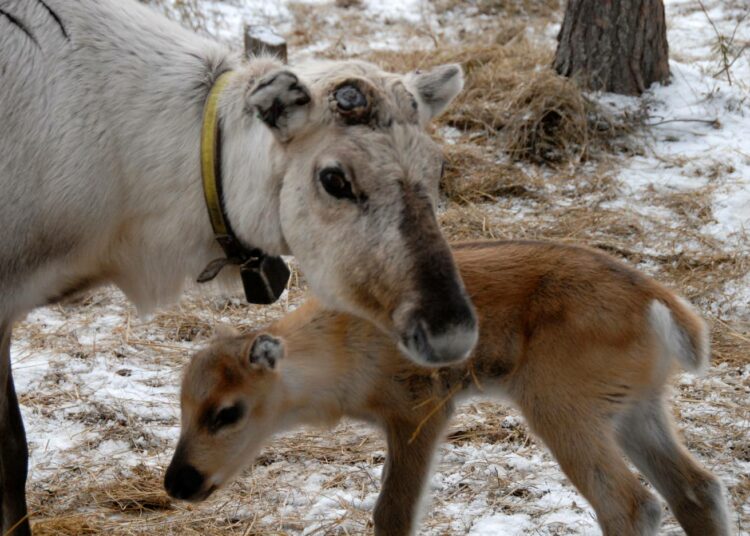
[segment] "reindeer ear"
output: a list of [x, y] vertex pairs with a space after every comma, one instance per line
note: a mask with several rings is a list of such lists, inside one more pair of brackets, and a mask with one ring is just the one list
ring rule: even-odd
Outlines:
[[266, 124], [281, 143], [288, 143], [307, 121], [311, 105], [310, 91], [298, 78], [292, 71], [282, 69], [271, 72], [260, 79], [252, 88], [248, 97], [248, 108], [257, 113], [259, 118]]
[[240, 331], [228, 324], [222, 323], [218, 323], [214, 328], [212, 338], [216, 339], [237, 337], [237, 336], [241, 335]]
[[264, 333], [257, 336], [250, 347], [248, 359], [250, 363], [254, 368], [271, 370], [275, 369], [278, 361], [283, 358], [285, 351], [283, 340], [275, 337], [269, 334]]
[[415, 93], [418, 103], [420, 118], [420, 122], [424, 125], [444, 111], [447, 107], [463, 88], [463, 73], [459, 64], [447, 64], [435, 68], [427, 72], [417, 71], [406, 76], [406, 85]]

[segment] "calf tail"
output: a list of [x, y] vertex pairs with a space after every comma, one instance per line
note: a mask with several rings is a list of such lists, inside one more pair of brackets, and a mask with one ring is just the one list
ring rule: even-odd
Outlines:
[[653, 300], [649, 308], [649, 319], [653, 330], [660, 339], [665, 350], [672, 358], [676, 359], [685, 370], [696, 373], [703, 371], [708, 366], [710, 352], [708, 327], [705, 322], [688, 302], [679, 296], [668, 294]]

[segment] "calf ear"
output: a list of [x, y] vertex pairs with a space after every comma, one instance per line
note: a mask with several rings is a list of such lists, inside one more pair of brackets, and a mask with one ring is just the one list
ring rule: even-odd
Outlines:
[[227, 338], [231, 338], [236, 337], [241, 335], [240, 331], [228, 324], [222, 323], [218, 323], [214, 328], [212, 338], [216, 339]]
[[406, 85], [417, 97], [420, 118], [420, 122], [424, 125], [444, 111], [447, 107], [463, 88], [463, 73], [459, 64], [447, 64], [435, 68], [427, 72], [417, 71], [406, 76]]
[[283, 340], [266, 333], [262, 333], [255, 338], [249, 350], [248, 360], [253, 368], [269, 370], [275, 369], [278, 361], [283, 358], [285, 351]]
[[251, 88], [247, 103], [248, 108], [260, 118], [271, 130], [281, 143], [288, 143], [305, 123], [308, 119], [311, 103], [310, 91], [299, 79], [294, 73], [286, 69], [279, 69], [264, 76]]

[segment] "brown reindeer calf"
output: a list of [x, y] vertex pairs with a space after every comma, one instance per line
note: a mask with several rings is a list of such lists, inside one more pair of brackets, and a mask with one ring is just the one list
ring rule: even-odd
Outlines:
[[603, 534], [620, 536], [657, 534], [660, 521], [660, 505], [631, 472], [622, 457], [625, 453], [666, 500], [687, 534], [704, 536], [729, 534], [721, 483], [690, 456], [675, 434], [666, 402], [666, 383], [675, 363], [694, 372], [708, 364], [707, 328], [688, 303], [648, 277], [598, 251], [551, 243], [512, 241], [458, 244], [453, 252], [480, 319], [480, 340], [470, 360], [459, 365], [434, 369], [418, 367], [404, 357], [389, 337], [364, 320], [325, 310], [313, 299], [260, 333], [223, 335], [194, 357], [187, 368], [181, 391], [182, 427], [180, 441], [164, 482], [173, 497], [201, 501], [249, 463], [272, 434], [305, 423], [336, 423], [343, 415], [378, 423], [387, 432], [388, 454], [374, 517], [376, 534], [392, 536], [411, 534], [415, 530], [417, 509], [435, 449], [459, 397], [474, 393], [500, 394], [513, 401], [559, 462], [566, 475], [595, 509]]

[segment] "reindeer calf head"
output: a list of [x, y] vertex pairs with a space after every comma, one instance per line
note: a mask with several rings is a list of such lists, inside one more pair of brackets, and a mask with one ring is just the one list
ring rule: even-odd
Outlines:
[[165, 477], [165, 489], [175, 498], [194, 501], [203, 500], [245, 466], [251, 462], [265, 440], [283, 425], [283, 402], [277, 366], [284, 353], [283, 341], [271, 335], [241, 336], [237, 332], [225, 333], [213, 341], [210, 347], [195, 355], [186, 369], [181, 388], [181, 432], [178, 445]]

